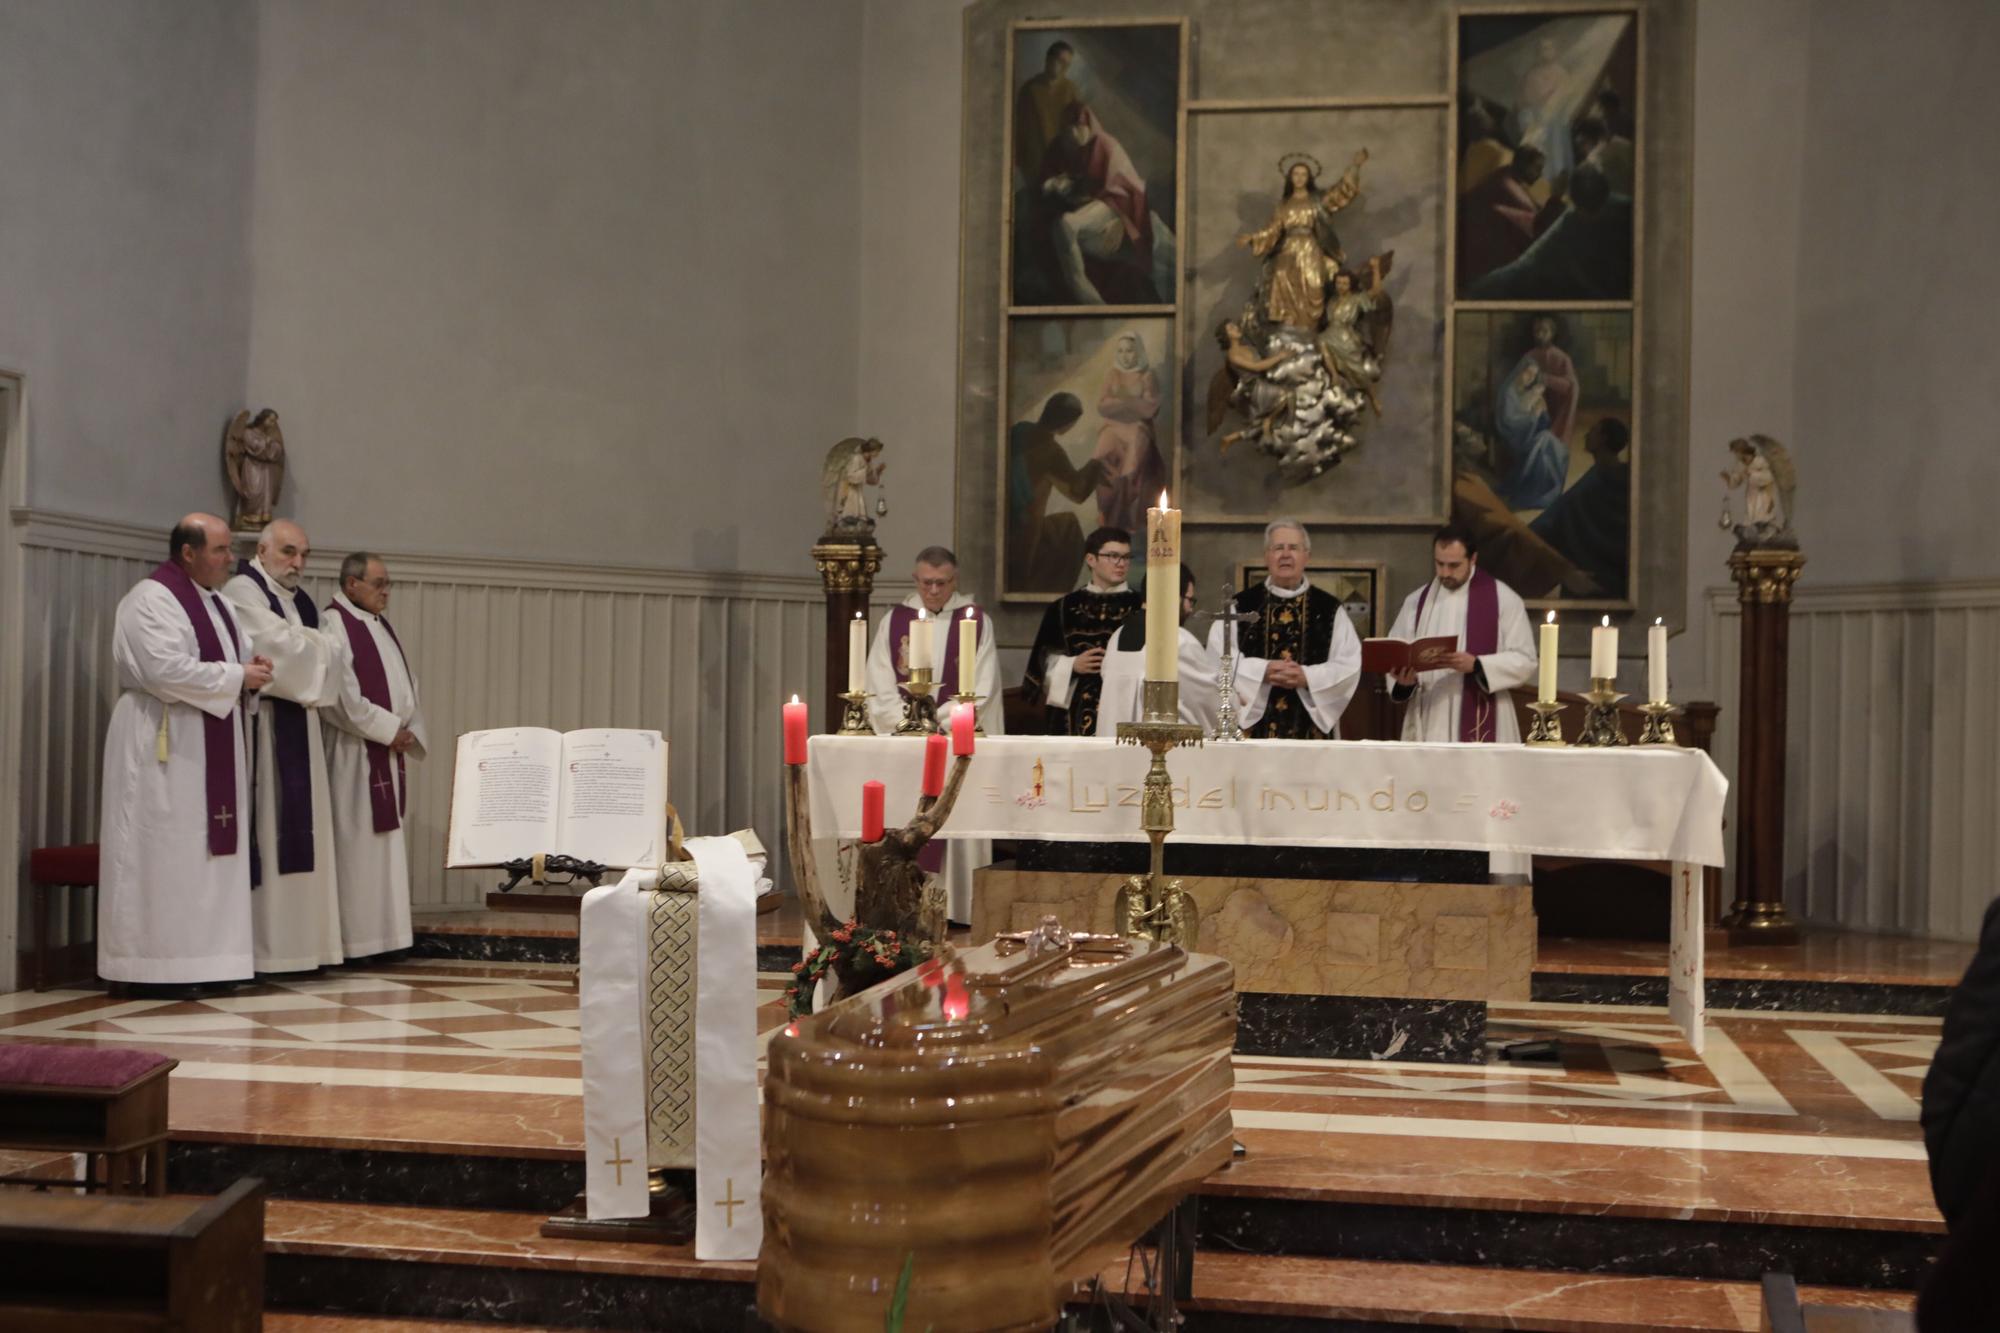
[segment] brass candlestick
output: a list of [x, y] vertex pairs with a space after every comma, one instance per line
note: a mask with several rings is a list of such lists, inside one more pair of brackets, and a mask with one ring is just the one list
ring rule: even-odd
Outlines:
[[1641, 745], [1658, 745], [1677, 746], [1678, 742], [1672, 718], [1680, 715], [1684, 710], [1668, 701], [1662, 700], [1641, 705], [1640, 711], [1645, 715], [1642, 733], [1637, 743]]
[[940, 729], [936, 714], [936, 706], [932, 696], [937, 687], [929, 667], [913, 669], [908, 680], [902, 687], [906, 694], [904, 705], [904, 719], [893, 734], [900, 736], [925, 736], [938, 733]]
[[977, 705], [977, 695], [967, 692], [961, 692], [953, 695], [953, 701], [959, 708], [972, 710], [975, 720], [974, 735], [982, 736], [986, 734], [980, 721]]
[[870, 696], [866, 691], [852, 690], [839, 695], [846, 703], [842, 722], [837, 735], [870, 735], [874, 734], [867, 715], [866, 702]]
[[1146, 939], [1192, 949], [1197, 939], [1198, 910], [1178, 879], [1167, 881], [1164, 872], [1163, 842], [1174, 826], [1172, 784], [1165, 757], [1173, 748], [1202, 744], [1202, 728], [1179, 721], [1178, 681], [1144, 681], [1142, 721], [1118, 723], [1117, 742], [1145, 746], [1153, 755], [1142, 789], [1141, 824], [1151, 843], [1149, 872], [1129, 877], [1116, 896], [1114, 914], [1117, 932], [1125, 937]]
[[1527, 704], [1535, 716], [1525, 743], [1529, 745], [1552, 746], [1563, 746], [1567, 744], [1561, 735], [1560, 715], [1568, 706], [1553, 700], [1545, 702], [1538, 699]]
[[1579, 746], [1608, 747], [1629, 745], [1619, 721], [1617, 703], [1627, 696], [1615, 690], [1615, 678], [1593, 678], [1591, 690], [1584, 695], [1587, 705], [1581, 731], [1575, 744]]

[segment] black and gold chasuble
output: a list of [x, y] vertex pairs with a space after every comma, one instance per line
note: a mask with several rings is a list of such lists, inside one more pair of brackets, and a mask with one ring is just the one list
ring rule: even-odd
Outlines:
[[[1143, 606], [1141, 594], [1131, 590], [1101, 593], [1078, 589], [1049, 604], [1034, 643], [1023, 683], [1026, 693], [1047, 702], [1047, 663], [1051, 655], [1076, 656], [1092, 648], [1105, 648], [1126, 617]], [[1073, 674], [1068, 706], [1047, 708], [1046, 733], [1061, 735], [1096, 735], [1103, 675], [1078, 673]]]
[[[1258, 615], [1256, 622], [1238, 626], [1238, 643], [1241, 656], [1294, 661], [1306, 666], [1328, 661], [1337, 617], [1344, 614], [1337, 598], [1313, 585], [1300, 597], [1283, 598], [1272, 595], [1266, 585], [1260, 584], [1237, 595], [1234, 602], [1239, 611]], [[1256, 739], [1332, 739], [1332, 733], [1316, 726], [1298, 689], [1270, 687], [1264, 712], [1255, 724], [1245, 729], [1245, 735]]]

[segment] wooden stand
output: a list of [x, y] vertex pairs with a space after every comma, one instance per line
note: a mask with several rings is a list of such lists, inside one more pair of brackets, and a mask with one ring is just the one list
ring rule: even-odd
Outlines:
[[1783, 875], [1789, 607], [1792, 587], [1806, 560], [1796, 549], [1754, 548], [1735, 551], [1728, 563], [1739, 590], [1741, 633], [1738, 729], [1736, 899], [1724, 921], [1731, 945], [1792, 945], [1799, 941], [1799, 928], [1786, 912], [1783, 899]]
[[842, 709], [830, 705], [848, 690], [847, 627], [857, 613], [867, 616], [874, 577], [881, 567], [884, 552], [871, 535], [860, 539], [824, 537], [812, 547], [812, 555], [821, 575], [825, 592], [825, 699], [829, 701], [821, 727], [827, 733], [838, 733], [842, 724]]

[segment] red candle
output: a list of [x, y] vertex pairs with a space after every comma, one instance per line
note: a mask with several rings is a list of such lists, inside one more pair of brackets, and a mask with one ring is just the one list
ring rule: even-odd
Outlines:
[[962, 706], [954, 710], [951, 718], [952, 752], [954, 756], [968, 756], [974, 753], [975, 731], [977, 721], [975, 709], [970, 706]]
[[873, 780], [863, 782], [862, 793], [862, 840], [868, 842], [880, 841], [884, 835], [884, 818], [885, 788], [882, 782]]
[[791, 701], [783, 706], [784, 760], [787, 765], [804, 765], [807, 760], [808, 708], [793, 694]]
[[944, 788], [947, 740], [942, 734], [931, 734], [926, 739], [922, 776], [921, 794], [926, 797], [936, 797], [941, 795]]
[[941, 1008], [945, 1018], [952, 1021], [963, 1020], [969, 1012], [969, 992], [962, 974], [953, 973], [946, 979]]

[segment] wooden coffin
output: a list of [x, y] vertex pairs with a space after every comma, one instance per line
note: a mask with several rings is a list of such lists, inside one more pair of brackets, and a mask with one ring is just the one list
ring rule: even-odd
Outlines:
[[1071, 948], [1034, 955], [1017, 939], [956, 951], [799, 1022], [771, 1040], [765, 1091], [764, 1237], [758, 1276], [759, 1312], [777, 1327], [808, 1333], [877, 1332], [906, 1260], [913, 1258], [905, 1329], [974, 1330], [1046, 1329], [1073, 1288], [1125, 1251], [1199, 1181], [1231, 1160], [1231, 1058], [1236, 1022], [1231, 966], [1223, 960], [1148, 942], [1080, 936]]

